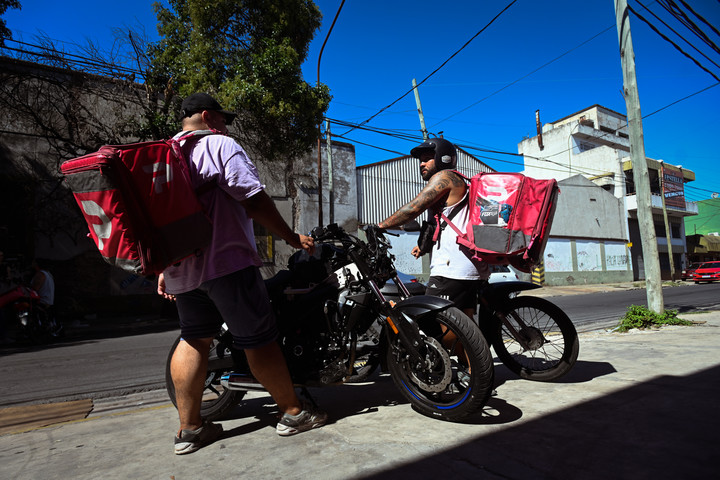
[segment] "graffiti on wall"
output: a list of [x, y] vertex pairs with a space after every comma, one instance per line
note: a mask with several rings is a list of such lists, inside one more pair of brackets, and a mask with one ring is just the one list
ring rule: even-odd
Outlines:
[[613, 243], [612, 241], [605, 244], [606, 266], [606, 270], [621, 271], [626, 271], [630, 263], [627, 246], [624, 242]]
[[545, 251], [544, 256], [545, 272], [572, 272], [573, 270], [572, 254], [571, 241], [564, 239], [549, 239]]
[[601, 246], [600, 242], [584, 241], [576, 241], [578, 271], [602, 271], [602, 263]]

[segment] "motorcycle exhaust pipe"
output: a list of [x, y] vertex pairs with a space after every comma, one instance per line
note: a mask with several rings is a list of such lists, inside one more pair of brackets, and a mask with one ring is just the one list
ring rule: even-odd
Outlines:
[[249, 390], [266, 391], [265, 387], [249, 374], [231, 373], [222, 376], [220, 382], [223, 387], [229, 390]]

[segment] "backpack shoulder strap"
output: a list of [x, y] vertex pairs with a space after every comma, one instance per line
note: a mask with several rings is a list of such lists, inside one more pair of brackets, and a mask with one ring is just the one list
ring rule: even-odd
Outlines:
[[[199, 139], [205, 136], [215, 134], [224, 135], [218, 131], [213, 129], [208, 130], [204, 130], [184, 131], [172, 138], [168, 141], [173, 151], [180, 161], [181, 161], [185, 164], [187, 169], [189, 166], [189, 159], [187, 159], [180, 144], [181, 141], [192, 139]], [[213, 189], [217, 186], [217, 181], [214, 179], [201, 185], [195, 189], [196, 194], [199, 195]]]
[[454, 173], [461, 177], [466, 183], [470, 183], [471, 179], [460, 172], [461, 171], [455, 170], [450, 170]]
[[454, 225], [451, 220], [455, 217], [460, 210], [468, 204], [468, 200], [469, 196], [466, 191], [466, 194], [462, 200], [452, 209], [448, 216], [445, 216], [442, 211], [438, 214], [443, 221], [439, 229], [440, 230], [445, 228], [448, 224], [459, 236], [464, 234]]

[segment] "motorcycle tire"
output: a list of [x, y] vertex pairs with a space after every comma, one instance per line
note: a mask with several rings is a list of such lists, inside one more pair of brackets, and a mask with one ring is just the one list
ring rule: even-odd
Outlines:
[[[213, 369], [209, 366], [206, 378], [201, 407], [201, 415], [203, 419], [212, 420], [217, 420], [224, 417], [226, 413], [237, 405], [245, 395], [246, 391], [230, 390], [225, 389], [220, 383], [220, 379], [222, 375], [232, 370], [232, 363], [230, 360], [228, 368]], [[173, 405], [177, 407], [175, 387], [171, 375], [171, 360], [176, 349], [181, 340], [179, 335], [173, 344], [167, 357], [165, 379], [167, 392]], [[209, 365], [213, 365], [213, 360], [218, 360], [216, 349], [219, 343], [216, 337], [212, 342], [209, 355]], [[231, 359], [231, 352], [224, 352], [224, 356]]]
[[[510, 300], [504, 310], [505, 315], [512, 325], [529, 343], [529, 348], [525, 349], [506, 326], [497, 320], [492, 336], [491, 342], [500, 361], [510, 370], [524, 379], [545, 382], [556, 380], [570, 371], [576, 362], [579, 351], [579, 341], [576, 329], [567, 315], [558, 307], [545, 299], [529, 296], [519, 296]], [[520, 326], [519, 319], [524, 325]]]
[[[490, 349], [484, 337], [474, 322], [455, 306], [445, 310], [424, 315], [415, 319], [425, 342], [425, 362], [423, 368], [417, 369], [408, 361], [403, 345], [397, 337], [391, 339], [387, 351], [388, 369], [396, 386], [417, 411], [428, 416], [449, 421], [460, 421], [481, 410], [491, 395], [494, 381], [494, 367]], [[465, 354], [459, 354], [455, 348], [458, 342], [462, 344]], [[448, 340], [448, 332], [453, 332], [457, 341]]]

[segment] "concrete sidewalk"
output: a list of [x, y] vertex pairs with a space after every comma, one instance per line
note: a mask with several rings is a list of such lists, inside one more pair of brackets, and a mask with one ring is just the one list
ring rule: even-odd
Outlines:
[[168, 402], [119, 412], [111, 408], [85, 419], [0, 437], [0, 470], [3, 478], [152, 479], [245, 478], [251, 479], [444, 478], [536, 479], [599, 478], [668, 479], [717, 478], [717, 436], [720, 426], [717, 404], [720, 393], [720, 311], [682, 316], [700, 323], [690, 327], [673, 327], [622, 334], [601, 332], [581, 334], [579, 362], [561, 382], [544, 384], [518, 379], [499, 364], [496, 369], [497, 396], [492, 398], [484, 411], [466, 423], [456, 424], [428, 418], [416, 413], [402, 398], [387, 375], [376, 376], [371, 383], [312, 390], [316, 400], [328, 411], [332, 423], [322, 428], [285, 439], [274, 432], [274, 409], [268, 396], [250, 394], [223, 424], [226, 434], [217, 442], [188, 456], [174, 456], [171, 442], [177, 423], [176, 412]]

